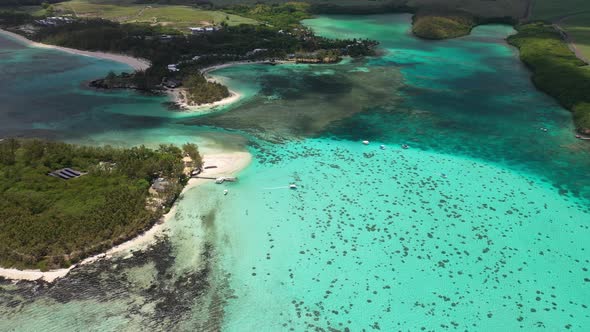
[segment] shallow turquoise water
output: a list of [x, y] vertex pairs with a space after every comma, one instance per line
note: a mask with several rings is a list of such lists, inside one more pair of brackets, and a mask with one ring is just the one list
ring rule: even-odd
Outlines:
[[[423, 42], [409, 35], [409, 15], [381, 15], [364, 17], [323, 17], [305, 22], [327, 37], [373, 38], [381, 41], [382, 56], [327, 66], [248, 66], [228, 68], [215, 72], [247, 97], [237, 105], [215, 115], [201, 116], [168, 114], [157, 98], [125, 93], [108, 95], [71, 88], [98, 99], [104, 106], [79, 111], [81, 120], [57, 121], [50, 134], [73, 141], [119, 145], [194, 140], [209, 148], [239, 148], [247, 144], [255, 157], [253, 164], [241, 174], [239, 183], [222, 186], [210, 184], [188, 191], [180, 201], [167, 238], [146, 253], [80, 268], [54, 286], [1, 284], [0, 329], [25, 330], [188, 330], [265, 331], [294, 330], [482, 330], [583, 330], [590, 322], [588, 310], [588, 235], [589, 209], [588, 146], [572, 137], [571, 114], [534, 89], [514, 50], [502, 41], [513, 29], [502, 26], [478, 27], [470, 37], [441, 42]], [[25, 129], [30, 124], [5, 113], [0, 114]], [[75, 130], [92, 115], [91, 129]], [[290, 183], [297, 183], [298, 190], [286, 189]], [[372, 141], [368, 147], [359, 143], [366, 138]], [[402, 142], [412, 146], [407, 150], [400, 149]], [[113, 64], [98, 64], [97, 71]]]

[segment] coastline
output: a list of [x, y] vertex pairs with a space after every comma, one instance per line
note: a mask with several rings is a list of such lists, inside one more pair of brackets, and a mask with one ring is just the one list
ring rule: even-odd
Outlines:
[[244, 96], [240, 93], [229, 89], [230, 96], [215, 102], [196, 105], [190, 105], [188, 104], [184, 95], [184, 91], [181, 87], [176, 89], [169, 89], [165, 91], [170, 97], [173, 103], [185, 111], [192, 112], [199, 112], [208, 113], [208, 111], [216, 107], [229, 105], [236, 102]]
[[[131, 254], [136, 251], [140, 251], [145, 249], [155, 242], [165, 233], [167, 222], [174, 216], [178, 203], [178, 199], [173, 205], [169, 212], [167, 213], [148, 230], [132, 239], [122, 243], [102, 253], [87, 258], [78, 263], [66, 268], [46, 271], [34, 270], [21, 270], [13, 268], [0, 268], [0, 277], [16, 281], [24, 280], [33, 281], [39, 280], [51, 283], [58, 279], [66, 276], [70, 271], [78, 266], [89, 264], [101, 259], [106, 259], [116, 256], [126, 256]], [[200, 174], [208, 177], [229, 176], [234, 176], [248, 166], [252, 160], [252, 156], [249, 152], [241, 151], [236, 152], [223, 152], [208, 154], [203, 156], [204, 166], [217, 166], [217, 168], [206, 169]], [[181, 195], [191, 189], [211, 181], [207, 179], [191, 178], [187, 184], [183, 189]]]
[[2, 34], [18, 41], [30, 47], [35, 47], [39, 48], [52, 49], [72, 54], [91, 57], [123, 63], [131, 67], [136, 71], [140, 71], [145, 70], [151, 66], [150, 61], [121, 54], [91, 51], [87, 51], [52, 45], [35, 42], [21, 35], [2, 29], [0, 29], [0, 34]]
[[[230, 96], [215, 102], [196, 105], [191, 105], [187, 103], [183, 88], [177, 88], [175, 89], [169, 89], [165, 91], [170, 97], [171, 101], [182, 109], [191, 112], [198, 112], [209, 113], [209, 111], [215, 108], [232, 104], [240, 100], [244, 96], [240, 93], [233, 90], [229, 90]], [[213, 76], [209, 75], [210, 72], [221, 69], [241, 65], [264, 64], [280, 64], [291, 63], [288, 61], [278, 61], [263, 60], [259, 61], [248, 61], [232, 62], [205, 67], [199, 71], [208, 81], [222, 84], [224, 83], [219, 81]]]

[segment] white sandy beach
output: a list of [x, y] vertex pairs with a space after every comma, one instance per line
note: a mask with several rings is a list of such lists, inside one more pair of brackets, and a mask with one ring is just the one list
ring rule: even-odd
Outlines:
[[221, 100], [211, 103], [202, 104], [198, 105], [189, 105], [184, 95], [185, 91], [181, 88], [176, 89], [168, 89], [167, 92], [174, 103], [180, 107], [186, 110], [193, 112], [201, 112], [206, 113], [217, 107], [228, 105], [238, 101], [242, 96], [240, 93], [229, 89], [230, 96]]
[[30, 40], [23, 36], [6, 30], [0, 29], [0, 33], [10, 37], [23, 43], [28, 46], [42, 48], [53, 49], [77, 55], [86, 56], [118, 62], [126, 64], [138, 71], [144, 70], [150, 67], [152, 65], [148, 60], [131, 57], [126, 55], [102, 52], [86, 51], [63, 47], [39, 43]]
[[[207, 113], [217, 107], [229, 105], [238, 101], [244, 96], [240, 93], [233, 90], [229, 90], [230, 96], [221, 100], [211, 103], [196, 105], [190, 105], [188, 104], [182, 88], [177, 89], [170, 89], [166, 91], [170, 96], [173, 102], [182, 108], [192, 112], [200, 112]], [[215, 82], [223, 84], [223, 82], [219, 82], [214, 76], [208, 75], [211, 72], [219, 69], [242, 65], [263, 64], [277, 64], [292, 63], [288, 61], [276, 61], [274, 62], [266, 60], [262, 61], [247, 61], [233, 62], [207, 67], [200, 70], [203, 75], [211, 82]]]
[[[131, 254], [134, 251], [138, 251], [146, 249], [157, 240], [160, 236], [166, 232], [166, 222], [172, 218], [176, 211], [176, 202], [169, 212], [160, 219], [152, 228], [140, 235], [132, 239], [114, 247], [103, 253], [87, 258], [78, 264], [67, 268], [43, 272], [39, 270], [22, 270], [6, 268], [0, 268], [0, 277], [15, 280], [27, 280], [31, 281], [40, 279], [47, 282], [52, 282], [59, 278], [66, 276], [72, 269], [79, 265], [89, 264], [103, 258], [109, 258], [113, 256], [123, 256]], [[217, 166], [217, 168], [206, 169], [200, 174], [207, 177], [234, 176], [249, 165], [252, 159], [251, 153], [246, 152], [226, 152], [203, 155], [204, 166]], [[193, 188], [212, 180], [192, 178], [188, 183], [183, 190], [183, 193]]]

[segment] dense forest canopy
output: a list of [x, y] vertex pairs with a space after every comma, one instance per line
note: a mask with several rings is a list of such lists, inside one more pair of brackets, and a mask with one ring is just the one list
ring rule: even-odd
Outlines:
[[[0, 265], [7, 266], [47, 268], [70, 264], [88, 255], [105, 249], [134, 236], [154, 223], [177, 196], [186, 180], [182, 158], [185, 154], [179, 147], [163, 145], [156, 149], [150, 149], [143, 146], [126, 149], [118, 149], [110, 147], [88, 147], [48, 141], [7, 139], [0, 142]], [[157, 196], [159, 205], [149, 204], [154, 197], [148, 190], [153, 180], [160, 177], [168, 179], [171, 184], [167, 190]], [[70, 168], [85, 175], [67, 180], [47, 174], [62, 168]], [[198, 156], [197, 146], [188, 144], [185, 149], [187, 153]]]

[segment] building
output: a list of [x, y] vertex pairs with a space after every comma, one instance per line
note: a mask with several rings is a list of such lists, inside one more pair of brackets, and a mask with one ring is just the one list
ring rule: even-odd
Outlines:
[[70, 168], [64, 168], [62, 169], [56, 170], [52, 172], [48, 173], [48, 175], [66, 180], [77, 178], [81, 176], [87, 174], [72, 169]]
[[177, 88], [181, 86], [182, 84], [182, 82], [176, 79], [172, 78], [164, 78], [162, 82], [162, 85], [167, 88]]
[[246, 53], [246, 56], [252, 56], [258, 53], [265, 52], [269, 50], [267, 49], [263, 48], [265, 49], [255, 49]]
[[211, 33], [220, 30], [220, 28], [216, 27], [190, 27], [187, 29], [189, 29], [192, 35], [197, 35], [205, 33]]
[[187, 28], [191, 31], [191, 34], [195, 35], [200, 34], [205, 32], [205, 29], [201, 27], [191, 27]]
[[58, 26], [60, 25], [72, 23], [74, 21], [72, 18], [66, 17], [47, 17], [47, 18], [40, 20], [36, 20], [35, 23], [36, 23], [43, 26]]

